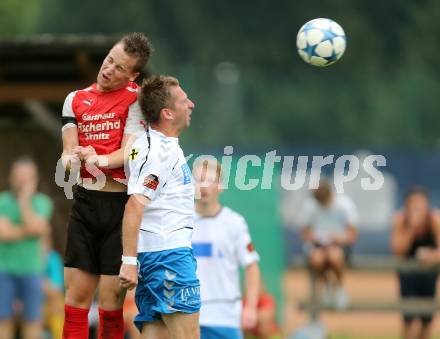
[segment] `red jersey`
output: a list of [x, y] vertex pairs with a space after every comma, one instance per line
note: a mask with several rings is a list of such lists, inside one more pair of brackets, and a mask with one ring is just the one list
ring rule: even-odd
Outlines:
[[[145, 125], [137, 100], [137, 93], [138, 87], [135, 83], [129, 82], [128, 85], [118, 90], [107, 92], [101, 92], [96, 89], [96, 83], [87, 88], [70, 93], [66, 98], [63, 109], [63, 129], [71, 127], [77, 127], [78, 131], [78, 135], [79, 145], [85, 147], [90, 145], [96, 150], [97, 155], [102, 155], [109, 154], [120, 149], [122, 140], [124, 133], [133, 134], [144, 130]], [[101, 171], [115, 179], [125, 179], [124, 167], [113, 169], [101, 169]], [[81, 172], [81, 178], [92, 178], [93, 176], [82, 167]]]

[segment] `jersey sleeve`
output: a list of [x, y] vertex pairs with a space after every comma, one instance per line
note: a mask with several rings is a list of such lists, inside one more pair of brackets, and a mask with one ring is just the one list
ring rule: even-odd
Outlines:
[[128, 116], [126, 122], [126, 124], [124, 130], [124, 134], [138, 135], [140, 133], [144, 132], [145, 130], [146, 123], [142, 113], [139, 105], [137, 101], [135, 102], [129, 106]]
[[237, 253], [239, 262], [242, 267], [245, 267], [255, 262], [259, 262], [259, 256], [255, 249], [254, 245], [253, 245], [246, 221], [242, 218], [240, 218], [237, 224], [237, 228], [238, 232], [236, 240], [237, 248]]
[[316, 204], [311, 198], [307, 198], [302, 205], [299, 216], [298, 221], [299, 219], [299, 224], [300, 228], [304, 228], [310, 226], [313, 222], [313, 216], [315, 212], [316, 208]]
[[348, 224], [351, 226], [357, 227], [359, 220], [358, 212], [356, 206], [353, 201], [352, 199], [347, 196], [344, 196], [344, 198], [342, 201], [342, 205], [346, 222]]
[[171, 171], [168, 160], [167, 162], [160, 161], [158, 156], [150, 155], [145, 159], [139, 159], [134, 172], [130, 174], [127, 191], [128, 195], [137, 194], [141, 194], [153, 201], [158, 197], [167, 181]]
[[65, 100], [63, 107], [62, 114], [62, 131], [63, 131], [68, 128], [75, 127], [77, 127], [77, 122], [72, 106], [73, 99], [75, 95], [76, 92], [72, 92], [70, 93], [69, 93]]

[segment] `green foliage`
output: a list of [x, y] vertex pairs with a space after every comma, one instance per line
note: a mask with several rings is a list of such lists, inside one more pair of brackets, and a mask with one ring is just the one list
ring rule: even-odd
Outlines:
[[[390, 0], [354, 1], [346, 0], [334, 1], [324, 0], [312, 6], [309, 1], [249, 1], [158, 0], [94, 1], [82, 4], [66, 0], [25, 0], [20, 2], [5, 0], [0, 5], [3, 20], [7, 19], [0, 29], [2, 35], [30, 33], [119, 33], [137, 30], [145, 32], [150, 36], [156, 49], [150, 64], [152, 71], [177, 75], [196, 103], [192, 128], [185, 139], [191, 145], [202, 144], [208, 147], [234, 143], [245, 146], [314, 144], [436, 147], [439, 143], [437, 129], [440, 119], [437, 113], [440, 66], [438, 61], [440, 22], [437, 17], [440, 10], [440, 2], [433, 0], [408, 1]], [[303, 63], [296, 54], [295, 39], [297, 31], [302, 24], [315, 17], [330, 17], [340, 23], [347, 33], [348, 43], [346, 54], [337, 64], [325, 69], [317, 69]], [[235, 64], [239, 72], [239, 81], [234, 84], [222, 83], [216, 73], [216, 65], [225, 61]]]
[[0, 3], [0, 37], [8, 37], [32, 33], [36, 28], [36, 21], [38, 20], [40, 0], [23, 0], [19, 1], [13, 0], [2, 0]]

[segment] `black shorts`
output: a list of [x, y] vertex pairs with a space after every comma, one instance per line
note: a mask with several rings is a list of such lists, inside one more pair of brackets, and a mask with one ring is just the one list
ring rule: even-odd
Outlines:
[[[401, 298], [406, 298], [410, 297], [419, 298], [424, 298], [434, 301], [436, 293], [437, 273], [423, 272], [415, 272], [413, 273], [399, 273], [400, 290], [400, 294]], [[425, 324], [430, 323], [432, 319], [432, 315], [426, 314], [413, 314], [415, 313], [408, 314], [404, 312], [403, 315], [404, 321], [406, 323], [418, 318]]]
[[128, 197], [126, 192], [105, 192], [88, 190], [80, 186], [76, 186], [74, 192], [74, 200], [71, 212], [67, 233], [67, 243], [65, 257], [65, 267], [69, 267], [78, 268], [97, 275], [118, 275], [120, 270], [122, 250], [122, 221], [124, 210]]

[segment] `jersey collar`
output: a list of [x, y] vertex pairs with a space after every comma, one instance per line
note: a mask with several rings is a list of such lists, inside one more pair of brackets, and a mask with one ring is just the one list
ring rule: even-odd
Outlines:
[[149, 130], [151, 134], [154, 134], [160, 137], [161, 138], [178, 143], [178, 138], [174, 137], [169, 137], [158, 131], [154, 129], [149, 126]]

